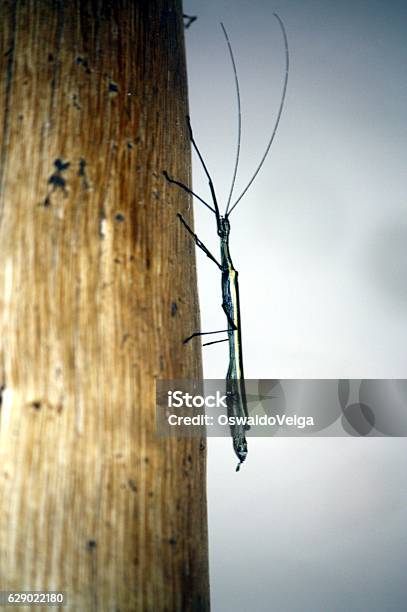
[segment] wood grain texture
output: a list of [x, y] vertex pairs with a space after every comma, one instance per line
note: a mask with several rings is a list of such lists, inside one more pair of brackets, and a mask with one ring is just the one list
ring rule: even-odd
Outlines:
[[0, 150], [0, 384], [2, 401], [0, 427], [0, 589], [66, 590], [70, 610], [209, 610], [205, 481], [205, 443], [201, 440], [158, 439], [155, 434], [155, 380], [202, 376], [199, 343], [184, 347], [181, 339], [199, 327], [194, 249], [175, 216], [179, 211], [192, 221], [189, 197], [167, 185], [160, 172], [165, 169], [184, 182], [190, 181], [190, 149], [186, 127], [187, 97], [181, 0], [17, 0], [0, 2], [1, 69], [0, 110], [1, 141]]

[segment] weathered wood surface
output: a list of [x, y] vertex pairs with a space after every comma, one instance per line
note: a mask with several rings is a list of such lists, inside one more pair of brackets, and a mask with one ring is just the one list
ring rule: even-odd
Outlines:
[[167, 185], [161, 174], [164, 169], [188, 183], [190, 173], [190, 150], [186, 128], [187, 98], [181, 1], [177, 0], [17, 0], [0, 2], [1, 69], [0, 110], [1, 141], [0, 152], [0, 384], [3, 388], [0, 427], [0, 589], [65, 590], [71, 610], [208, 610], [207, 530], [205, 488], [205, 447], [201, 440], [159, 440], [155, 435], [155, 379], [160, 378], [190, 378], [201, 376], [201, 357], [196, 343], [184, 348], [181, 339], [199, 326], [193, 245], [175, 217], [179, 210], [191, 220], [188, 196]]

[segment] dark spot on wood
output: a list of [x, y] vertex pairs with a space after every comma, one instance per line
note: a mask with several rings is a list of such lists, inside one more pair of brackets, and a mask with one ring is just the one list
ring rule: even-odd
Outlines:
[[55, 187], [60, 187], [63, 189], [65, 189], [66, 182], [64, 178], [58, 174], [54, 174], [49, 178], [48, 183], [54, 186]]
[[119, 222], [121, 222], [125, 221], [125, 216], [121, 213], [117, 213], [115, 216], [115, 220]]
[[176, 315], [178, 308], [177, 304], [174, 300], [171, 305], [171, 316], [174, 317]]
[[89, 188], [89, 184], [88, 182], [86, 169], [87, 163], [85, 159], [84, 158], [80, 158], [79, 165], [78, 176], [81, 177], [81, 185], [84, 190], [90, 189]]
[[86, 172], [85, 173], [86, 165], [86, 160], [82, 158], [81, 158], [79, 162], [79, 167], [78, 176], [82, 176], [81, 177], [85, 176]]
[[137, 491], [137, 487], [135, 481], [133, 479], [129, 479], [128, 482], [129, 487], [135, 494]]
[[117, 84], [113, 82], [110, 82], [108, 87], [109, 93], [118, 93], [119, 89]]
[[33, 401], [31, 404], [32, 408], [34, 408], [36, 410], [40, 410], [41, 408], [41, 402], [39, 401]]
[[55, 190], [59, 188], [63, 191], [64, 195], [67, 195], [66, 188], [66, 181], [62, 175], [62, 173], [69, 168], [70, 164], [69, 162], [64, 162], [62, 159], [58, 158], [54, 160], [54, 165], [56, 169], [52, 175], [48, 178], [48, 184], [52, 185], [52, 190], [47, 195], [43, 203], [44, 206], [48, 206], [51, 205], [51, 201], [50, 196]]
[[127, 143], [127, 148], [130, 149], [132, 149], [133, 148], [133, 144], [130, 142]]
[[78, 98], [76, 94], [73, 94], [72, 96], [73, 104], [74, 108], [78, 110], [82, 110], [80, 109], [82, 108], [78, 101]]
[[176, 546], [177, 542], [177, 540], [173, 535], [168, 541], [171, 546]]
[[96, 548], [97, 544], [95, 540], [88, 540], [87, 545], [88, 549], [92, 550]]
[[144, 461], [147, 465], [149, 463], [149, 459], [150, 458], [146, 457], [145, 456]]
[[0, 408], [2, 404], [2, 400], [3, 392], [5, 388], [4, 384], [1, 384], [0, 387]]
[[114, 261], [114, 263], [119, 264], [121, 263], [121, 260], [119, 258], [115, 258]]
[[54, 57], [52, 53], [49, 53], [48, 56], [48, 61], [51, 62], [54, 60]]
[[18, 120], [21, 121], [23, 120], [24, 116], [25, 115], [21, 114], [18, 116]]
[[148, 495], [150, 499], [151, 498], [155, 495], [154, 494], [153, 491], [150, 491]]
[[189, 454], [187, 457], [187, 461], [190, 463], [192, 463], [192, 456]]
[[76, 61], [76, 62], [78, 65], [82, 65], [85, 69], [86, 73], [91, 73], [88, 62], [86, 59], [81, 56], [77, 56]]
[[123, 348], [126, 342], [130, 337], [130, 334], [129, 333], [125, 333], [122, 338], [121, 345], [122, 349]]
[[199, 449], [200, 451], [204, 451], [206, 448], [206, 444], [202, 441], [200, 441], [200, 445]]
[[70, 162], [64, 162], [62, 159], [58, 158], [54, 161], [54, 166], [56, 167], [57, 171], [61, 172], [65, 170], [70, 167]]

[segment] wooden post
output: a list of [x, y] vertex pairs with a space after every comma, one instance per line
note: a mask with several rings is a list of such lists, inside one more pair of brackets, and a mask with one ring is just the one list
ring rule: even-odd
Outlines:
[[163, 169], [188, 183], [190, 179], [190, 149], [186, 125], [187, 95], [181, 0], [175, 0], [0, 0], [1, 71], [0, 108], [1, 143], [0, 154], [0, 382], [2, 399], [0, 429], [0, 589], [66, 591], [69, 610], [209, 610], [205, 481], [205, 446], [202, 440], [158, 439], [155, 434], [155, 380], [201, 377], [201, 359], [198, 343], [183, 347], [181, 339], [199, 327], [194, 248], [175, 216], [180, 211], [191, 219], [188, 197], [165, 183]]

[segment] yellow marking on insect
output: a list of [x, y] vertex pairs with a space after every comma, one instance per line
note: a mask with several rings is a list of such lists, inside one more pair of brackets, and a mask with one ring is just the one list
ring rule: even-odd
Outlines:
[[236, 372], [237, 378], [241, 378], [241, 372], [240, 353], [239, 355], [240, 347], [240, 338], [239, 336], [240, 332], [238, 328], [238, 303], [236, 287], [236, 279], [237, 273], [235, 269], [229, 264], [228, 268], [230, 289], [230, 294], [233, 307], [233, 318], [232, 318], [235, 328], [233, 332], [234, 342], [234, 356], [236, 367]]

